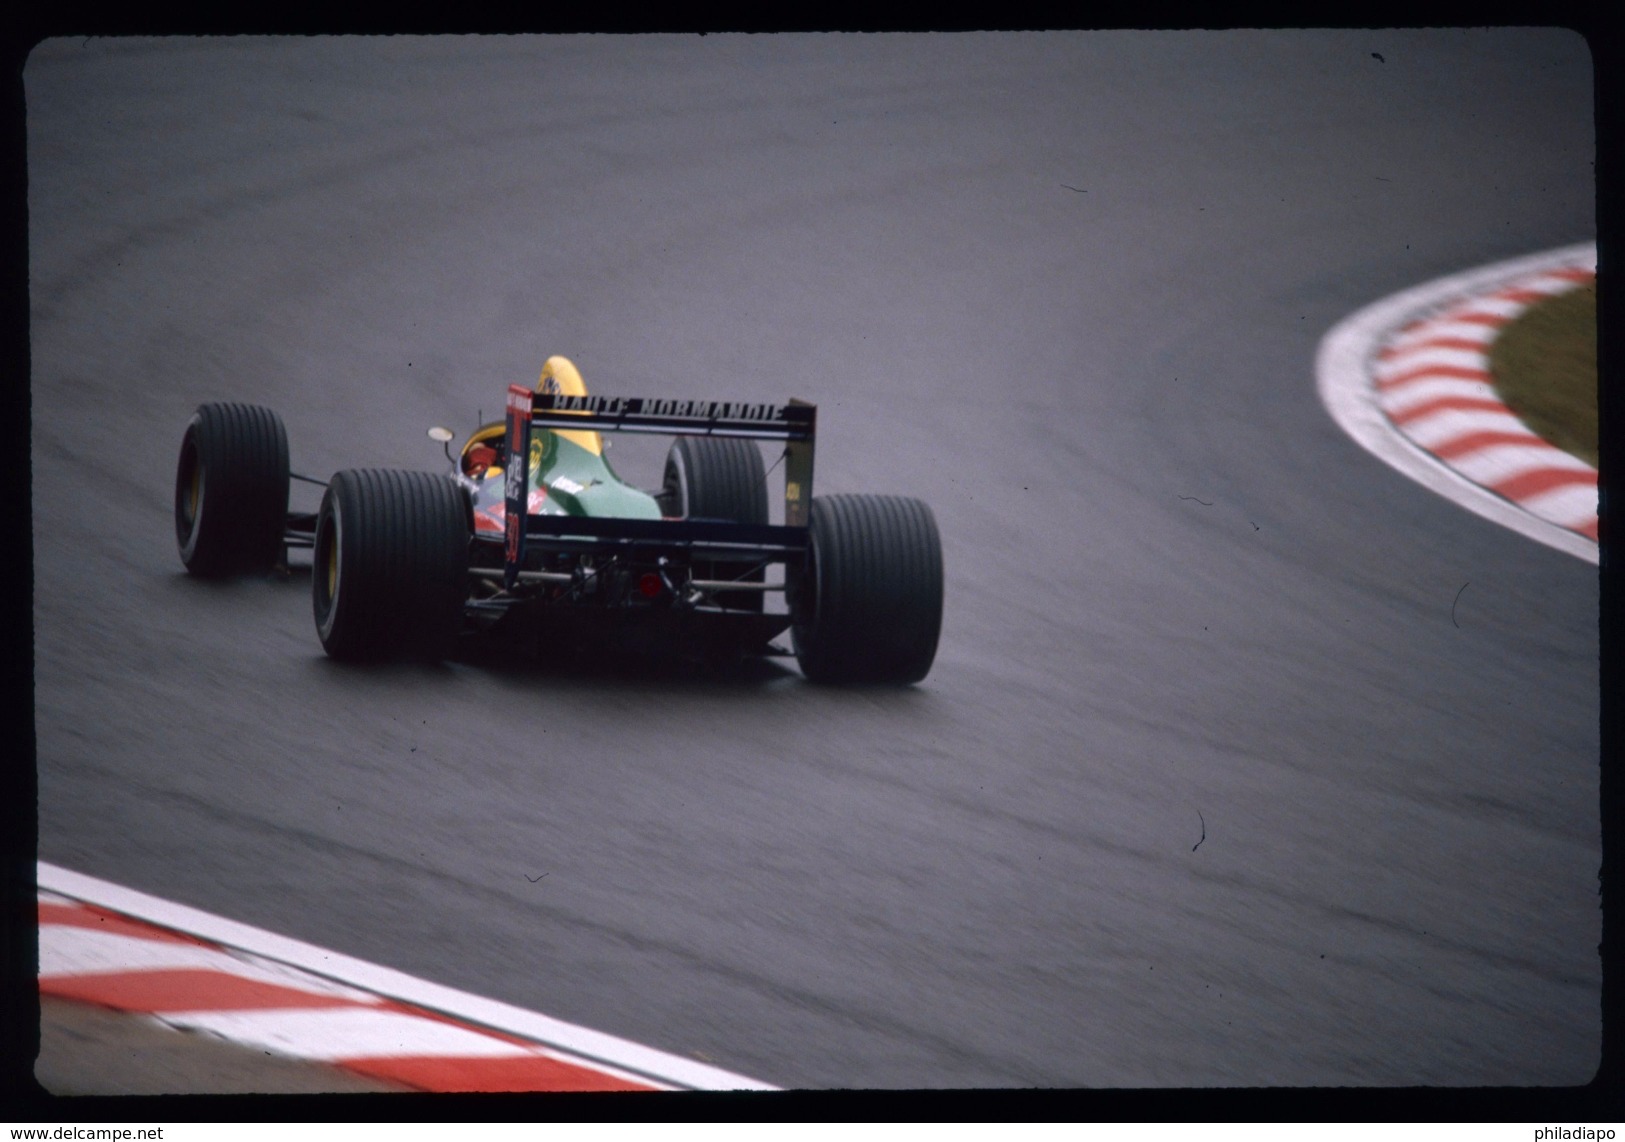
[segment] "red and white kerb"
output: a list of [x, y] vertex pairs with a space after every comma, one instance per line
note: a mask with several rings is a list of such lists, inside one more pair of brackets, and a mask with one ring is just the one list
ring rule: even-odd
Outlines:
[[1537, 301], [1595, 282], [1595, 268], [1570, 266], [1534, 273], [1487, 294], [1454, 304], [1396, 330], [1378, 348], [1373, 373], [1377, 406], [1400, 434], [1463, 477], [1539, 517], [1596, 541], [1598, 537], [1597, 471], [1587, 463], [1551, 445], [1528, 428], [1496, 395], [1489, 370], [1488, 349], [1505, 325]]
[[601, 1064], [574, 1058], [524, 1038], [469, 1023], [189, 935], [153, 926], [95, 906], [40, 892], [40, 994], [148, 1015], [173, 1028], [210, 1035], [286, 1057], [324, 1062], [355, 1073], [426, 1091], [614, 1091], [671, 1089]]
[[[203, 1034], [280, 1056], [322, 1063], [405, 1087], [432, 1092], [715, 1090], [773, 1088], [742, 1076], [421, 980], [42, 864], [41, 875], [130, 898], [142, 907], [168, 909], [195, 928], [235, 933], [242, 943], [279, 949], [290, 959], [329, 964], [335, 975], [321, 975], [284, 961], [43, 889], [39, 891], [40, 995], [88, 1003], [148, 1017], [177, 1030]], [[399, 997], [413, 994], [437, 998], [435, 1009]], [[373, 978], [396, 991], [395, 995], [356, 983]], [[549, 1042], [514, 1029], [539, 1028]]]

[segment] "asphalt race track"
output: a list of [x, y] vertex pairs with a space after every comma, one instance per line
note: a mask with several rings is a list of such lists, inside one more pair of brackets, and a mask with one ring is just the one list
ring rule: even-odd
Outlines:
[[[49, 40], [27, 60], [36, 677], [41, 860], [791, 1088], [1560, 1085], [1588, 1083], [1602, 1059], [1597, 567], [1481, 520], [1384, 466], [1341, 433], [1315, 397], [1317, 341], [1360, 305], [1443, 273], [1595, 237], [1591, 58], [1576, 33], [1513, 29], [919, 36]], [[206, 399], [263, 402], [287, 420], [296, 472], [442, 465], [429, 425], [468, 429], [555, 352], [574, 358], [595, 393], [818, 403], [818, 491], [910, 493], [932, 503], [945, 539], [947, 606], [940, 656], [925, 683], [902, 691], [815, 688], [786, 660], [710, 675], [534, 660], [347, 669], [324, 658], [312, 625], [308, 576], [208, 585], [182, 573], [170, 518], [175, 454], [188, 415]], [[624, 476], [655, 484], [663, 443], [615, 454]]]

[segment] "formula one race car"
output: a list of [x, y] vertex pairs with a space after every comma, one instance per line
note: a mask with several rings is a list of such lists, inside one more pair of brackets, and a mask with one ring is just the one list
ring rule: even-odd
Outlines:
[[[571, 361], [550, 357], [535, 389], [509, 386], [505, 419], [478, 427], [444, 474], [386, 469], [344, 470], [331, 477], [317, 513], [289, 511], [289, 479], [323, 482], [290, 474], [286, 430], [277, 413], [247, 404], [200, 405], [184, 432], [176, 478], [175, 521], [181, 557], [190, 574], [205, 577], [263, 574], [285, 564], [289, 548], [311, 548], [314, 620], [323, 646], [336, 660], [448, 657], [461, 639], [503, 630], [592, 638], [622, 630], [652, 635], [708, 653], [785, 654], [771, 641], [788, 628], [802, 673], [815, 681], [907, 684], [925, 678], [935, 657], [942, 613], [943, 575], [939, 534], [930, 507], [917, 499], [874, 495], [811, 496], [816, 415], [815, 406], [590, 396]], [[605, 432], [674, 434], [658, 492], [633, 488], [614, 474], [603, 451]], [[783, 442], [784, 523], [769, 523], [767, 472], [757, 440]], [[450, 451], [451, 432], [436, 427], [428, 433]], [[766, 596], [783, 594], [783, 607], [769, 609]]]

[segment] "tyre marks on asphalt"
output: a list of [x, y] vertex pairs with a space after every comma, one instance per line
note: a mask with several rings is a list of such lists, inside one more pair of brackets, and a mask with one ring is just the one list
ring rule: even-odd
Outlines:
[[323, 1062], [349, 1072], [425, 1091], [623, 1091], [689, 1089], [771, 1089], [753, 1080], [538, 1015], [472, 996], [41, 863], [39, 870], [40, 994], [147, 1016], [175, 1029], [208, 1035], [284, 1057]]
[[1597, 472], [1591, 465], [1555, 447], [1528, 428], [1497, 396], [1489, 369], [1489, 349], [1505, 325], [1539, 301], [1596, 281], [1596, 246], [1589, 243], [1446, 278], [1388, 298], [1350, 317], [1325, 337], [1318, 362], [1321, 397], [1334, 418], [1363, 446], [1434, 490], [1489, 518], [1595, 563], [1598, 559]]

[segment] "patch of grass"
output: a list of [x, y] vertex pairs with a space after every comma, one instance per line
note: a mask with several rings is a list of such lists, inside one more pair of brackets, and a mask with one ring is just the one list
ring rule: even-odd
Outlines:
[[1551, 443], [1594, 466], [1598, 464], [1598, 399], [1596, 287], [1593, 283], [1532, 305], [1504, 328], [1490, 349], [1490, 365], [1497, 394], [1530, 428]]

